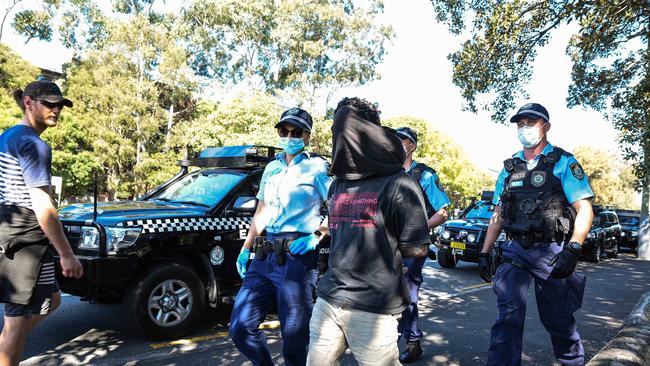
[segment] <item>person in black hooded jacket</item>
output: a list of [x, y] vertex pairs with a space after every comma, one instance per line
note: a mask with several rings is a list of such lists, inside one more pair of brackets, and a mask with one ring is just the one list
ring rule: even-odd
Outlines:
[[332, 127], [333, 151], [330, 173], [336, 177], [329, 191], [329, 225], [331, 244], [328, 270], [318, 284], [318, 296], [310, 323], [310, 341], [307, 365], [336, 364], [348, 345], [359, 365], [399, 365], [397, 323], [398, 317], [411, 301], [402, 271], [402, 258], [426, 256], [430, 242], [424, 199], [417, 182], [407, 174], [402, 167], [405, 157], [405, 152], [395, 131], [380, 125], [379, 112], [375, 106], [360, 98], [344, 98], [338, 105]]

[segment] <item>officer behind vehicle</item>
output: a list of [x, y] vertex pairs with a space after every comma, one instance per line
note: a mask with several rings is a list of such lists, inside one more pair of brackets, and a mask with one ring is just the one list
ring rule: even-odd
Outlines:
[[[230, 326], [230, 336], [239, 350], [256, 365], [273, 365], [264, 333], [258, 328], [276, 301], [283, 340], [283, 356], [287, 365], [305, 365], [309, 340], [309, 322], [312, 312], [318, 269], [318, 253], [316, 249], [320, 240], [327, 231], [327, 221], [321, 222], [320, 209], [327, 196], [332, 179], [328, 174], [329, 165], [325, 159], [304, 150], [309, 143], [313, 120], [308, 112], [295, 108], [284, 112], [275, 127], [279, 135], [279, 144], [285, 150], [266, 166], [262, 177], [258, 197], [259, 202], [247, 236], [237, 261], [237, 270], [244, 281], [235, 301]], [[245, 268], [252, 252], [256, 253], [248, 269]], [[265, 229], [266, 237], [258, 237]]]
[[581, 307], [586, 280], [585, 276], [574, 272], [581, 251], [581, 247], [592, 224], [593, 214], [591, 200], [594, 196], [585, 173], [573, 155], [550, 144], [546, 135], [550, 128], [549, 112], [538, 103], [525, 104], [510, 121], [517, 124], [519, 140], [525, 148], [504, 162], [504, 168], [498, 178], [494, 196], [495, 210], [489, 225], [479, 264], [482, 278], [487, 282], [491, 281], [488, 259], [488, 254], [503, 228], [509, 240], [503, 246], [503, 263], [495, 273], [493, 289], [497, 296], [498, 317], [491, 331], [488, 365], [521, 365], [522, 344], [528, 287], [534, 277], [535, 291], [540, 320], [550, 334], [556, 358], [562, 365], [584, 365], [584, 352], [573, 313]]
[[[422, 163], [415, 162], [412, 155], [417, 148], [418, 137], [415, 131], [407, 127], [401, 127], [396, 129], [397, 134], [400, 138], [406, 154], [406, 158], [403, 166], [406, 172], [418, 182], [424, 194], [428, 220], [428, 226], [431, 230], [445, 222], [448, 217], [447, 208], [450, 202], [436, 173], [433, 169]], [[405, 277], [411, 297], [411, 304], [403, 311], [397, 332], [407, 341], [407, 347], [400, 357], [401, 363], [409, 363], [418, 360], [423, 352], [420, 344], [423, 334], [418, 325], [418, 294], [422, 281], [422, 270], [427, 257], [403, 258], [403, 264], [406, 269]]]

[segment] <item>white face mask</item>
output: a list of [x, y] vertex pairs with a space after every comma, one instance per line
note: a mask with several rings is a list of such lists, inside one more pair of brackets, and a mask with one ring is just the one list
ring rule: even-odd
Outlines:
[[519, 140], [523, 146], [527, 148], [531, 148], [538, 145], [542, 141], [541, 129], [544, 125], [540, 127], [533, 126], [529, 127], [525, 126], [518, 129], [518, 136]]

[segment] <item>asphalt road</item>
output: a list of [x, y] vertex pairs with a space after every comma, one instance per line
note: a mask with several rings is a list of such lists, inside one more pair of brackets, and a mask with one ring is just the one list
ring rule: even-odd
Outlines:
[[[22, 365], [75, 365], [82, 364], [105, 365], [251, 365], [239, 353], [227, 337], [228, 309], [224, 308], [208, 314], [202, 327], [184, 339], [168, 342], [152, 342], [135, 333], [131, 326], [125, 323], [121, 305], [100, 305], [81, 302], [76, 297], [64, 296], [62, 306], [51, 317], [36, 327], [30, 336]], [[416, 365], [485, 365], [490, 328], [497, 314], [494, 295], [489, 285], [481, 284], [476, 263], [462, 263], [455, 269], [441, 269], [435, 262], [427, 261], [424, 286], [421, 295], [421, 326], [426, 335], [422, 343], [426, 353]], [[578, 269], [587, 275], [588, 280], [583, 307], [576, 315], [588, 359], [601, 349], [619, 330], [625, 318], [633, 308], [642, 294], [650, 290], [650, 262], [636, 261], [631, 254], [622, 254], [616, 259], [602, 261], [598, 264], [581, 263]], [[549, 337], [539, 321], [532, 287], [530, 288], [524, 344], [524, 364], [529, 365], [551, 365], [555, 363]], [[277, 363], [282, 365], [281, 344], [276, 321], [271, 317], [264, 325], [267, 329], [270, 347]], [[348, 353], [344, 358], [343, 365], [355, 365], [353, 358]]]

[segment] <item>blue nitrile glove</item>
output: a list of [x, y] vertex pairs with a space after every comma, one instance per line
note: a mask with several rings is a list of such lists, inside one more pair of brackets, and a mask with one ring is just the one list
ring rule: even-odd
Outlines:
[[237, 270], [241, 278], [244, 279], [247, 270], [246, 267], [250, 257], [250, 250], [246, 248], [242, 248], [238, 257], [236, 261], [236, 264]]
[[289, 249], [292, 255], [303, 255], [310, 251], [315, 249], [318, 245], [320, 240], [316, 235], [312, 233], [312, 234], [293, 240], [289, 246]]

